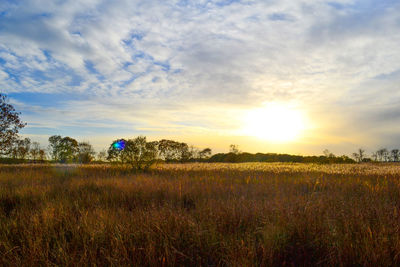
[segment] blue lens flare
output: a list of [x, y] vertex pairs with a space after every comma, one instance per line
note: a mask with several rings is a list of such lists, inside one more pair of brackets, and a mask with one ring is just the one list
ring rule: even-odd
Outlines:
[[114, 148], [118, 150], [123, 150], [125, 147], [125, 140], [118, 140], [112, 144], [113, 148]]

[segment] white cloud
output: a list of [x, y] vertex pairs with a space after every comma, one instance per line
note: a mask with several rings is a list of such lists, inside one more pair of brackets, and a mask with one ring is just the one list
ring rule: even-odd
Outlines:
[[[66, 101], [63, 107], [53, 107], [58, 111], [46, 116], [47, 123], [73, 123], [78, 115], [82, 121], [89, 120], [94, 116], [98, 119], [111, 118], [126, 123], [140, 122], [142, 129], [164, 125], [166, 129], [174, 125], [173, 116], [178, 121], [195, 122], [211, 129], [220, 129], [216, 125], [229, 119], [230, 112], [258, 105], [266, 101], [292, 101], [313, 113], [319, 112], [318, 119], [323, 120], [325, 114], [335, 110], [340, 124], [357, 120], [356, 114], [365, 110], [354, 105], [352, 115], [346, 112], [347, 107], [362, 99], [364, 106], [378, 98], [382, 105], [390, 102], [393, 95], [397, 97], [398, 87], [395, 77], [387, 77], [385, 81], [374, 78], [400, 70], [399, 34], [400, 5], [394, 1], [339, 1], [307, 0], [235, 1], [228, 5], [221, 1], [65, 1], [61, 2], [27, 0], [20, 4], [2, 4], [0, 10], [7, 11], [0, 19], [0, 57], [6, 62], [0, 66], [0, 86], [7, 92], [68, 92], [82, 96], [82, 101]], [[367, 114], [380, 114], [380, 107], [371, 107]], [[43, 116], [45, 111], [38, 111], [30, 120]], [[216, 108], [220, 114], [206, 111], [211, 106]], [[365, 128], [361, 127], [352, 129], [353, 133]], [[324, 132], [335, 131], [328, 126]]]

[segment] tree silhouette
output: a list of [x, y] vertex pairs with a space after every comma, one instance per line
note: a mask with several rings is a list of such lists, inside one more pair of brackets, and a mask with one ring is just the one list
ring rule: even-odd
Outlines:
[[170, 140], [162, 139], [158, 144], [159, 155], [160, 157], [161, 158], [167, 162], [178, 160], [179, 157], [178, 150], [179, 143], [172, 140]]
[[378, 155], [375, 151], [373, 154], [372, 152], [372, 160], [374, 161], [378, 161]]
[[389, 155], [389, 153], [387, 149], [386, 148], [382, 148], [380, 149], [376, 152], [376, 153], [378, 161], [388, 161]]
[[240, 153], [239, 148], [239, 146], [234, 144], [232, 144], [231, 143], [229, 152], [234, 154], [238, 154]]
[[391, 152], [391, 160], [395, 162], [398, 162], [399, 160], [399, 155], [400, 157], [399, 150], [400, 149], [392, 149]]
[[192, 154], [187, 144], [171, 140], [162, 139], [161, 141], [157, 142], [157, 147], [159, 155], [159, 157], [167, 162], [178, 161], [185, 162], [189, 160], [192, 156]]
[[198, 158], [201, 158], [199, 149], [195, 147], [192, 144], [189, 148], [190, 159], [193, 159], [194, 160]]
[[186, 162], [191, 158], [191, 154], [189, 150], [189, 146], [185, 143], [181, 142], [183, 143], [179, 143], [177, 147], [178, 151], [179, 158], [177, 159], [180, 160], [182, 162]]
[[336, 156], [327, 149], [326, 148], [323, 152], [324, 156], [328, 158], [332, 158]]
[[363, 162], [363, 161], [365, 157], [365, 150], [361, 148], [360, 147], [356, 153], [353, 153], [353, 156], [357, 162]]
[[0, 93], [0, 155], [4, 155], [9, 154], [10, 150], [15, 142], [18, 140], [18, 133], [21, 128], [25, 127], [26, 123], [22, 122], [19, 117], [20, 113], [16, 112], [16, 111], [12, 105], [8, 103], [6, 95]]
[[202, 150], [199, 153], [199, 158], [202, 159], [206, 159], [210, 157], [212, 153], [212, 150], [210, 148], [206, 148]]

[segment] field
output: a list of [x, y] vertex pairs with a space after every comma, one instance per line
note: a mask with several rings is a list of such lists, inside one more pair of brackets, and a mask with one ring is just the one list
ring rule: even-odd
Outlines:
[[286, 164], [255, 164], [172, 164], [156, 166], [147, 173], [134, 173], [121, 167], [100, 165], [83, 166], [73, 165], [44, 165], [0, 166], [0, 266], [174, 266], [178, 265], [195, 266], [400, 266], [400, 166], [392, 164], [328, 165]]

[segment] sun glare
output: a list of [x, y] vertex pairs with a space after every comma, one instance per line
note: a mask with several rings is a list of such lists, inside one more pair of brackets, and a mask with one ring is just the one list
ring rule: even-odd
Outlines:
[[300, 111], [278, 104], [269, 104], [262, 108], [253, 109], [246, 113], [244, 120], [244, 124], [243, 131], [245, 135], [252, 136], [265, 140], [273, 142], [289, 142], [298, 139], [305, 127], [303, 115]]

